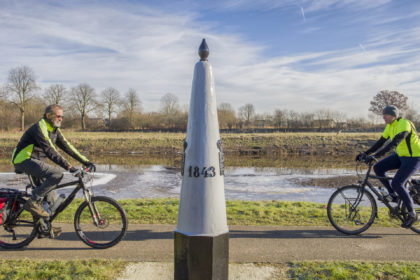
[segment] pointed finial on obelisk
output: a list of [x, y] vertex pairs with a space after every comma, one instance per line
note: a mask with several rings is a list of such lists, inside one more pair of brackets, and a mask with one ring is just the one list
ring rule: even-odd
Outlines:
[[203, 38], [202, 42], [199, 48], [199, 52], [198, 52], [201, 59], [199, 60], [201, 61], [205, 61], [209, 60], [207, 58], [209, 55], [209, 49], [206, 43], [206, 40]]

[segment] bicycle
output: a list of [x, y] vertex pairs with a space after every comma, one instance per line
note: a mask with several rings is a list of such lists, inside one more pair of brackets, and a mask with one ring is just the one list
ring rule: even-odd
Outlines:
[[50, 219], [40, 218], [23, 209], [23, 207], [30, 195], [27, 190], [35, 186], [33, 179], [29, 176], [30, 183], [24, 191], [7, 188], [0, 189], [0, 193], [7, 197], [6, 215], [6, 219], [0, 227], [0, 247], [8, 249], [14, 249], [21, 248], [28, 245], [36, 237], [40, 238], [47, 236], [54, 238], [54, 232], [51, 224], [58, 215], [65, 210], [74, 199], [79, 190], [83, 190], [84, 200], [75, 212], [74, 221], [74, 228], [79, 239], [89, 246], [96, 249], [105, 249], [113, 246], [119, 243], [122, 239], [127, 231], [128, 221], [125, 211], [117, 201], [109, 197], [101, 196], [94, 196], [91, 191], [91, 187], [84, 181], [93, 181], [93, 175], [82, 169], [78, 174], [72, 174], [78, 179], [76, 180], [58, 185], [55, 189], [60, 189], [70, 186], [77, 185], [67, 198], [61, 201], [56, 200], [57, 204], [47, 210], [51, 211]]
[[[373, 166], [376, 160], [372, 157], [368, 162], [364, 162], [368, 165], [368, 169], [363, 179], [361, 171], [361, 162], [356, 163], [356, 172], [359, 178], [358, 184], [344, 186], [336, 190], [329, 199], [327, 209], [328, 219], [335, 229], [345, 234], [352, 235], [360, 234], [368, 229], [373, 223], [378, 214], [378, 210], [376, 201], [372, 193], [377, 197], [378, 201], [382, 202], [389, 210], [389, 216], [394, 219], [399, 219], [402, 223], [407, 218], [408, 212], [402, 200], [398, 199], [396, 206], [392, 206], [388, 200], [385, 192], [381, 193], [382, 187], [376, 189], [368, 179], [384, 179], [391, 180], [393, 177], [383, 177], [375, 176], [370, 174]], [[420, 217], [420, 180], [411, 179], [407, 181], [407, 187], [412, 197], [415, 204], [415, 210]], [[418, 221], [409, 228], [414, 232], [420, 234], [420, 221]]]

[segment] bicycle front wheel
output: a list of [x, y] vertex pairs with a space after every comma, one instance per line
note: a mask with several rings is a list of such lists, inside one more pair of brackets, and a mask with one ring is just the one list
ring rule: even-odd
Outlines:
[[127, 230], [128, 221], [124, 209], [120, 206], [118, 202], [113, 199], [108, 197], [99, 196], [91, 198], [91, 205], [86, 201], [82, 203], [76, 211], [74, 224], [77, 235], [84, 243], [91, 247], [98, 249], [103, 249], [111, 247], [119, 243], [124, 236]]
[[[0, 247], [8, 249], [14, 249], [21, 248], [28, 245], [35, 237], [37, 232], [36, 229], [36, 220], [30, 212], [23, 210], [17, 218], [9, 217], [5, 224], [0, 226]], [[18, 206], [23, 208], [24, 201]]]
[[329, 200], [327, 208], [327, 212], [329, 220], [334, 227], [340, 232], [351, 235], [361, 233], [368, 229], [372, 224], [377, 214], [377, 206], [372, 194], [363, 188], [357, 185], [349, 185], [336, 190], [332, 195]]

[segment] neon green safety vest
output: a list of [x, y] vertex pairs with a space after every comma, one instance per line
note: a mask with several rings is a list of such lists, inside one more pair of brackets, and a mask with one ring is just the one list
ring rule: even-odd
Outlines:
[[420, 142], [415, 127], [411, 121], [401, 118], [394, 121], [386, 126], [384, 131], [382, 135], [385, 139], [389, 139], [393, 140], [394, 137], [398, 134], [406, 131], [410, 134], [397, 146], [396, 151], [397, 155], [401, 157], [420, 157]]

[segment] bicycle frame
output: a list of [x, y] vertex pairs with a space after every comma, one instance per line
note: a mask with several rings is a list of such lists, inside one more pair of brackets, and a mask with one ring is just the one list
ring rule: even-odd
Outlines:
[[89, 208], [92, 214], [92, 218], [94, 219], [94, 223], [98, 226], [98, 219], [100, 219], [99, 213], [95, 205], [91, 203], [91, 198], [92, 194], [89, 188], [86, 187], [84, 182], [83, 181], [83, 176], [84, 172], [79, 176], [78, 180], [73, 181], [62, 184], [59, 184], [55, 189], [55, 190], [78, 184], [75, 188], [67, 198], [63, 201], [59, 205], [56, 210], [49, 219], [48, 222], [51, 223], [60, 213], [66, 209], [69, 204], [73, 201], [76, 196], [76, 195], [82, 188], [84, 195], [85, 199], [88, 203]]
[[[367, 171], [364, 179], [361, 183], [362, 190], [365, 191], [365, 187], [368, 186], [371, 191], [376, 195], [378, 200], [385, 204], [392, 214], [396, 215], [402, 222], [404, 222], [404, 218], [399, 214], [397, 210], [399, 210], [401, 206], [402, 201], [400, 200], [397, 206], [398, 207], [392, 207], [390, 203], [386, 200], [382, 194], [376, 190], [374, 186], [369, 182], [369, 179], [376, 179], [380, 180], [381, 179], [391, 180], [394, 178], [390, 177], [382, 177], [370, 174], [372, 169], [373, 165], [372, 163], [369, 163], [368, 167], [368, 171]], [[357, 201], [360, 199], [358, 198], [355, 200]]]

